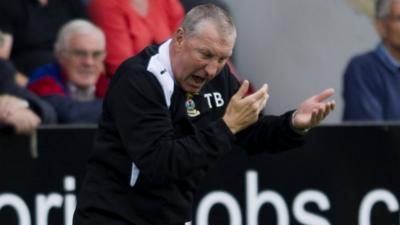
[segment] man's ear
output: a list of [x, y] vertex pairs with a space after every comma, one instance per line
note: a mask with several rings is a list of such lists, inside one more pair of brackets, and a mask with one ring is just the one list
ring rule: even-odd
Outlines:
[[175, 33], [174, 37], [176, 42], [178, 46], [182, 46], [184, 39], [184, 30], [181, 26]]
[[59, 50], [60, 51], [56, 51], [58, 50], [54, 51], [54, 54], [59, 64], [62, 66], [66, 64], [66, 60], [67, 61], [69, 56], [67, 56], [66, 52]]
[[381, 38], [384, 39], [387, 35], [387, 31], [386, 24], [385, 20], [375, 20], [375, 28]]

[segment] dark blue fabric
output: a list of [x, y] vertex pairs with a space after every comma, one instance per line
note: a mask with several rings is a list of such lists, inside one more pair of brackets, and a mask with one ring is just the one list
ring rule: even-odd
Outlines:
[[102, 109], [102, 99], [93, 99], [95, 100], [81, 102], [81, 101], [74, 100], [69, 97], [58, 95], [50, 95], [48, 96], [44, 96], [41, 98], [49, 103], [54, 107], [57, 113], [59, 123], [97, 123], [100, 117]]
[[0, 94], [9, 94], [24, 99], [28, 101], [31, 109], [41, 117], [42, 123], [46, 124], [51, 123], [55, 123], [57, 120], [56, 114], [53, 108], [49, 104], [42, 100], [34, 94], [24, 88], [19, 87], [15, 82], [15, 78], [16, 70], [14, 66], [8, 61], [0, 59]]
[[29, 77], [29, 79], [28, 86], [48, 76], [52, 77], [63, 91], [63, 94], [68, 95], [68, 89], [61, 75], [61, 69], [60, 65], [56, 62], [51, 62], [53, 63], [46, 64], [37, 68]]
[[383, 45], [379, 45], [375, 50], [353, 57], [345, 71], [343, 83], [344, 112], [343, 117], [343, 121], [387, 121], [400, 120], [400, 71], [393, 63], [388, 55], [384, 51]]
[[44, 78], [49, 76], [55, 80], [59, 86], [63, 89], [65, 96], [63, 96], [57, 93], [50, 95], [45, 96], [41, 96], [41, 98], [53, 106], [57, 114], [59, 124], [60, 123], [97, 123], [100, 118], [101, 113], [102, 109], [102, 99], [98, 98], [90, 101], [80, 101], [73, 99], [69, 96], [68, 89], [66, 84], [63, 80], [61, 74], [61, 69], [59, 63], [53, 62], [55, 63], [47, 64], [38, 68], [34, 71], [30, 77], [29, 85]]

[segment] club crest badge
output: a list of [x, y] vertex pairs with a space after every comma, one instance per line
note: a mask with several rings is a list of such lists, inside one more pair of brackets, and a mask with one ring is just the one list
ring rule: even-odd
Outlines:
[[195, 108], [196, 107], [195, 103], [192, 98], [193, 96], [192, 94], [188, 94], [186, 95], [187, 99], [185, 103], [185, 106], [187, 111], [187, 115], [190, 117], [195, 117], [199, 115], [200, 115], [200, 111]]

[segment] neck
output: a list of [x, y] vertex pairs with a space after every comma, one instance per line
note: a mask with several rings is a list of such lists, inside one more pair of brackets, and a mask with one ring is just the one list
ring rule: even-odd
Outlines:
[[95, 85], [92, 85], [88, 87], [79, 87], [69, 82], [68, 85], [70, 94], [72, 98], [73, 99], [79, 101], [90, 101], [95, 99], [96, 98], [95, 93], [96, 88]]

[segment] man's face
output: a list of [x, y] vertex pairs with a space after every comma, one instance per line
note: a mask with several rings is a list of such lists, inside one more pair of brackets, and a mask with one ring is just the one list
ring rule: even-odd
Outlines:
[[96, 33], [92, 33], [88, 34], [72, 34], [68, 41], [68, 49], [57, 54], [58, 60], [63, 70], [67, 73], [67, 77], [70, 82], [80, 88], [84, 89], [96, 84], [100, 74], [103, 70], [103, 61], [105, 57], [105, 47], [100, 38]]
[[230, 37], [221, 37], [214, 25], [209, 22], [204, 22], [201, 26], [199, 34], [194, 37], [186, 38], [183, 30], [178, 31], [175, 36], [177, 53], [173, 60], [173, 68], [176, 79], [184, 91], [191, 93], [198, 93], [204, 85], [206, 83], [215, 77], [222, 69], [232, 54], [232, 50], [234, 45], [235, 39], [233, 35]]
[[383, 27], [383, 32], [381, 32], [382, 38], [386, 45], [388, 45], [389, 49], [396, 50], [394, 51], [400, 52], [400, 1], [396, 1], [391, 4], [390, 8], [390, 12], [388, 18], [383, 22], [385, 23], [381, 26]]

